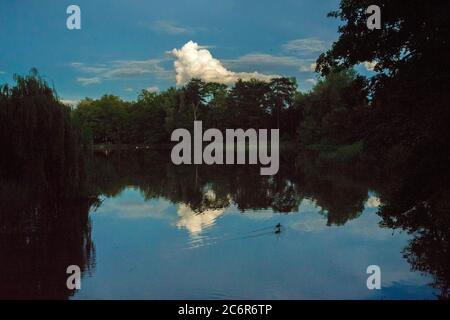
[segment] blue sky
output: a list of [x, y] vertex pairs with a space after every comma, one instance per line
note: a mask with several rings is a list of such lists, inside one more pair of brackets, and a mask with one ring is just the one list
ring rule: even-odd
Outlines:
[[[327, 12], [338, 8], [338, 0], [252, 1], [224, 0], [220, 1], [202, 0], [162, 1], [130, 0], [126, 1], [110, 0], [39, 1], [25, 0], [19, 1], [3, 0], [0, 15], [0, 82], [11, 81], [13, 73], [25, 74], [34, 66], [48, 82], [53, 83], [62, 99], [77, 100], [86, 96], [98, 97], [106, 93], [114, 94], [128, 100], [135, 99], [141, 89], [161, 90], [177, 85], [174, 63], [178, 58], [171, 54], [171, 50], [181, 48], [191, 40], [199, 45], [196, 50], [207, 50], [225, 70], [233, 75], [256, 72], [260, 75], [296, 76], [301, 91], [311, 89], [315, 75], [311, 70], [311, 65], [323, 49], [327, 49], [338, 36], [336, 19], [326, 17]], [[81, 8], [81, 30], [67, 30], [66, 25], [66, 8], [74, 3]], [[186, 64], [197, 62], [189, 58], [180, 64], [187, 77], [192, 67]]]

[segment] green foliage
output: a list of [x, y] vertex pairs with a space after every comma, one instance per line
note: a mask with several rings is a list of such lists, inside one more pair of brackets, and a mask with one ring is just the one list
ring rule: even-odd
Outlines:
[[124, 102], [118, 97], [111, 95], [103, 95], [99, 100], [94, 100], [87, 98], [81, 101], [78, 106], [74, 111], [73, 116], [78, 121], [91, 133], [94, 143], [113, 143], [120, 144], [124, 139], [124, 132], [127, 131], [127, 122], [129, 114], [129, 103]]
[[[73, 118], [82, 125], [85, 136], [90, 136], [94, 144], [160, 145], [170, 143], [170, 133], [177, 128], [183, 128], [192, 129], [194, 120], [202, 120], [204, 127], [212, 127], [221, 129], [237, 127], [254, 128], [280, 127], [282, 135], [293, 137], [296, 130], [296, 119], [298, 115], [298, 109], [295, 104], [296, 94], [296, 83], [294, 79], [282, 78], [277, 78], [268, 83], [256, 80], [245, 81], [239, 80], [231, 89], [225, 85], [216, 83], [206, 83], [198, 79], [193, 79], [182, 88], [170, 88], [160, 93], [141, 91], [136, 102], [126, 102], [115, 96], [107, 95], [95, 100], [88, 98], [81, 101], [73, 112]], [[287, 121], [289, 125], [280, 125], [280, 121]]]
[[348, 153], [344, 146], [356, 144], [361, 138], [361, 132], [363, 129], [363, 119], [367, 110], [367, 99], [364, 93], [364, 82], [361, 78], [357, 77], [353, 70], [335, 70], [327, 75], [318, 82], [311, 92], [303, 96], [298, 102], [302, 112], [302, 120], [299, 127], [299, 139], [301, 147], [323, 153], [336, 153], [337, 158], [344, 159], [347, 157], [339, 155], [356, 155], [356, 153]]

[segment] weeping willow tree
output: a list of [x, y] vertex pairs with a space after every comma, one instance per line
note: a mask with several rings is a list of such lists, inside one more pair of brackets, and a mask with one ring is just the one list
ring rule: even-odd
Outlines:
[[25, 181], [28, 186], [31, 181], [37, 186], [39, 191], [47, 193], [51, 192], [53, 196], [67, 198], [79, 196], [84, 186], [85, 177], [83, 156], [85, 147], [80, 128], [75, 122], [71, 120], [70, 108], [60, 102], [54, 90], [39, 76], [34, 68], [27, 76], [14, 76], [15, 83], [11, 85], [5, 84], [0, 87], [0, 179], [9, 183]]
[[65, 299], [74, 293], [65, 286], [66, 267], [71, 264], [76, 264], [85, 272], [92, 269], [95, 253], [91, 237], [91, 229], [89, 219], [89, 210], [96, 200], [86, 197], [87, 191], [85, 168], [85, 144], [80, 126], [71, 117], [71, 110], [60, 102], [55, 92], [38, 74], [36, 70], [32, 70], [28, 76], [14, 76], [15, 83], [11, 85], [6, 84], [0, 87], [0, 204], [0, 260], [5, 262], [0, 267], [1, 281], [0, 297], [27, 298]]

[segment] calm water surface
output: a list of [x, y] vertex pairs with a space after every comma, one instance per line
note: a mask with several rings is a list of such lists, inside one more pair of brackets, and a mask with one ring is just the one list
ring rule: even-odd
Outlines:
[[[162, 156], [147, 153], [96, 155], [89, 169], [90, 188], [95, 195], [95, 200], [64, 203], [50, 201], [30, 186], [26, 192], [13, 185], [0, 189], [5, 205], [0, 218], [0, 297], [71, 299], [426, 299], [447, 298], [450, 279], [448, 244], [450, 223], [445, 205], [447, 196], [434, 197], [432, 202], [422, 201], [423, 206], [411, 204], [419, 197], [412, 192], [418, 188], [402, 175], [381, 178], [371, 170], [342, 167], [305, 159], [283, 159], [279, 172], [275, 177], [260, 176], [258, 167], [174, 166]], [[66, 288], [66, 267], [75, 264], [82, 268], [82, 289], [74, 292]], [[381, 269], [382, 290], [368, 290], [366, 267], [377, 264]]]
[[[369, 194], [362, 216], [342, 226], [327, 226], [327, 219], [313, 200], [303, 199], [297, 211], [288, 215], [277, 213], [272, 210], [253, 210], [243, 213], [233, 204], [226, 208], [194, 212], [187, 204], [173, 203], [163, 198], [145, 200], [138, 189], [127, 188], [115, 197], [106, 199], [98, 209], [90, 213], [93, 227], [93, 238], [96, 248], [95, 271], [83, 279], [83, 288], [74, 297], [78, 299], [105, 298], [182, 299], [295, 299], [350, 298], [354, 299], [433, 298], [435, 292], [426, 285], [432, 279], [410, 271], [410, 266], [401, 255], [401, 251], [410, 238], [404, 233], [378, 227], [380, 219], [376, 214], [376, 196]], [[366, 286], [366, 267], [372, 264], [380, 265], [382, 272], [382, 291], [369, 291]], [[282, 225], [280, 233], [275, 233], [278, 223]], [[208, 190], [207, 195], [214, 197], [214, 190]]]

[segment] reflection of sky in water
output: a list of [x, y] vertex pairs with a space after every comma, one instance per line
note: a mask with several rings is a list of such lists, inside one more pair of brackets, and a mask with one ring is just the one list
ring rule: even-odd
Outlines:
[[[138, 190], [129, 188], [116, 198], [106, 198], [101, 207], [91, 214], [93, 225], [93, 238], [96, 248], [96, 268], [92, 275], [83, 279], [81, 289], [74, 298], [105, 298], [185, 299], [233, 298], [314, 299], [341, 298], [360, 299], [433, 298], [433, 290], [427, 285], [432, 279], [410, 271], [410, 267], [400, 253], [407, 244], [409, 235], [378, 227], [379, 218], [376, 214], [379, 199], [370, 193], [363, 214], [341, 226], [327, 226], [326, 214], [310, 200], [303, 200], [297, 213], [285, 214], [274, 213], [270, 210], [252, 210], [241, 213], [234, 204], [227, 208], [205, 210], [203, 214], [195, 212], [186, 204], [174, 204], [164, 199], [156, 199], [145, 201]], [[369, 291], [366, 287], [366, 267], [372, 264], [380, 265], [382, 273], [382, 290]], [[279, 235], [274, 232], [278, 222], [284, 227]], [[215, 197], [211, 190], [208, 197]]]

